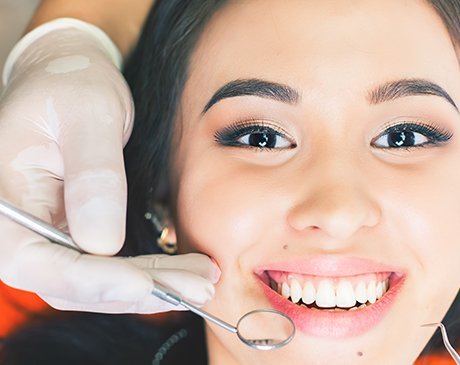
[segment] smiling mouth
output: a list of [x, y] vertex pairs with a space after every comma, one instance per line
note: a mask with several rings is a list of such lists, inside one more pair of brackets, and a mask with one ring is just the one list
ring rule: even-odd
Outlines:
[[341, 277], [325, 277], [296, 274], [280, 271], [265, 271], [265, 280], [271, 289], [275, 291], [286, 299], [297, 305], [311, 309], [321, 311], [336, 312], [353, 311], [365, 308], [371, 306], [377, 302], [389, 291], [393, 272], [384, 272], [358, 275]]
[[280, 311], [290, 317], [299, 331], [308, 336], [335, 338], [346, 338], [362, 335], [378, 326], [383, 320], [397, 301], [406, 281], [406, 274], [403, 268], [390, 265], [359, 257], [335, 257], [323, 255], [296, 260], [273, 262], [256, 267], [253, 271], [257, 278], [263, 293], [273, 309]]

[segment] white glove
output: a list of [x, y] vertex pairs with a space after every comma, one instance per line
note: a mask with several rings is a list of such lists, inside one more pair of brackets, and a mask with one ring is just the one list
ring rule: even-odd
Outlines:
[[[5, 66], [4, 75], [5, 90], [0, 101], [0, 196], [26, 211], [60, 228], [68, 228], [73, 238], [82, 249], [93, 254], [112, 255], [122, 247], [125, 229], [126, 187], [122, 153], [123, 144], [127, 141], [132, 127], [133, 109], [130, 92], [116, 65], [120, 58], [118, 51], [108, 37], [98, 28], [74, 19], [61, 19], [41, 26], [24, 37], [12, 51]], [[129, 312], [152, 313], [174, 308], [149, 294], [153, 285], [152, 278], [182, 294], [187, 299], [200, 306], [213, 296], [213, 284], [219, 275], [216, 266], [205, 256], [196, 254], [170, 257], [151, 255], [138, 258], [118, 258], [86, 255], [51, 243], [0, 215], [0, 279], [14, 287], [35, 292], [56, 308], [65, 309], [117, 313]]]

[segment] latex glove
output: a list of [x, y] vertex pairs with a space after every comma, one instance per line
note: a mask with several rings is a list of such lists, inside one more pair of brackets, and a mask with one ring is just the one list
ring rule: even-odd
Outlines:
[[151, 294], [153, 283], [152, 279], [178, 293], [184, 298], [199, 306], [210, 300], [214, 294], [213, 284], [218, 280], [220, 272], [208, 257], [200, 254], [192, 254], [172, 256], [164, 255], [147, 255], [129, 258], [96, 256], [85, 254], [47, 242], [43, 242], [39, 236], [35, 236], [35, 240], [25, 240], [25, 227], [7, 227], [3, 220], [0, 224], [1, 232], [5, 226], [11, 241], [21, 240], [22, 247], [16, 250], [16, 254], [8, 260], [2, 253], [1, 260], [2, 273], [8, 285], [35, 292], [55, 309], [113, 313], [156, 313], [171, 310], [184, 310], [179, 306], [175, 306], [161, 300]]
[[68, 224], [72, 237], [84, 251], [99, 254], [111, 255], [119, 251], [124, 241], [126, 201], [126, 183], [122, 153], [123, 145], [128, 139], [132, 128], [133, 106], [130, 91], [114, 62], [119, 58], [117, 48], [101, 30], [89, 24], [73, 19], [59, 19], [37, 28], [23, 38], [13, 50], [7, 60], [4, 71], [5, 88], [0, 103], [0, 195], [33, 214], [62, 228]]
[[[0, 102], [0, 195], [17, 206], [60, 228], [68, 227], [73, 238], [81, 248], [90, 253], [109, 255], [116, 253], [123, 243], [125, 228], [126, 186], [122, 153], [123, 143], [127, 141], [132, 126], [133, 108], [129, 90], [115, 63], [118, 51], [107, 36], [97, 28], [76, 20], [63, 19], [43, 25], [24, 37], [12, 52], [5, 66], [4, 79], [6, 86]], [[216, 267], [207, 257], [194, 256], [163, 258], [154, 255], [144, 261], [148, 268], [138, 264], [139, 260], [84, 255], [48, 242], [5, 218], [0, 216], [0, 279], [14, 287], [35, 292], [56, 308], [104, 312], [158, 312], [172, 307], [149, 295], [157, 268], [171, 269], [176, 291], [186, 293], [185, 298], [201, 305], [212, 296]]]

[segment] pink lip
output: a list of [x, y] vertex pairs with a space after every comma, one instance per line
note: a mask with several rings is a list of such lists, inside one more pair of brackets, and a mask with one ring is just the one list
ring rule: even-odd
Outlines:
[[[255, 272], [263, 291], [273, 308], [289, 316], [294, 322], [297, 330], [312, 336], [342, 338], [361, 335], [376, 326], [384, 317], [394, 302], [404, 283], [404, 275], [401, 270], [368, 260], [357, 258], [342, 258], [316, 257], [310, 259], [286, 262], [274, 263], [257, 267]], [[331, 312], [309, 308], [295, 304], [283, 297], [269, 287], [265, 279], [265, 272], [271, 270], [282, 271], [307, 275], [337, 277], [382, 272], [392, 272], [390, 279], [390, 288], [382, 298], [372, 305], [353, 311], [341, 311]]]
[[349, 258], [325, 256], [317, 256], [306, 259], [286, 261], [282, 262], [276, 262], [259, 266], [253, 271], [257, 274], [261, 274], [265, 271], [283, 271], [307, 275], [316, 276], [340, 277], [357, 275], [369, 273], [382, 272], [401, 272], [400, 268], [391, 266], [366, 259], [353, 257]]

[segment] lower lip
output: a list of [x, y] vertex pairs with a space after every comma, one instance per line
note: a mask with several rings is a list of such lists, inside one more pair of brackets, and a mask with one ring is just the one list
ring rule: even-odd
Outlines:
[[312, 309], [292, 303], [270, 288], [267, 284], [260, 280], [265, 295], [271, 304], [273, 308], [289, 316], [294, 322], [296, 329], [307, 335], [318, 337], [323, 337], [344, 338], [361, 335], [375, 327], [384, 317], [394, 302], [403, 285], [404, 281], [403, 277], [393, 273], [390, 277], [390, 287], [383, 297], [373, 304], [353, 311], [331, 311]]

